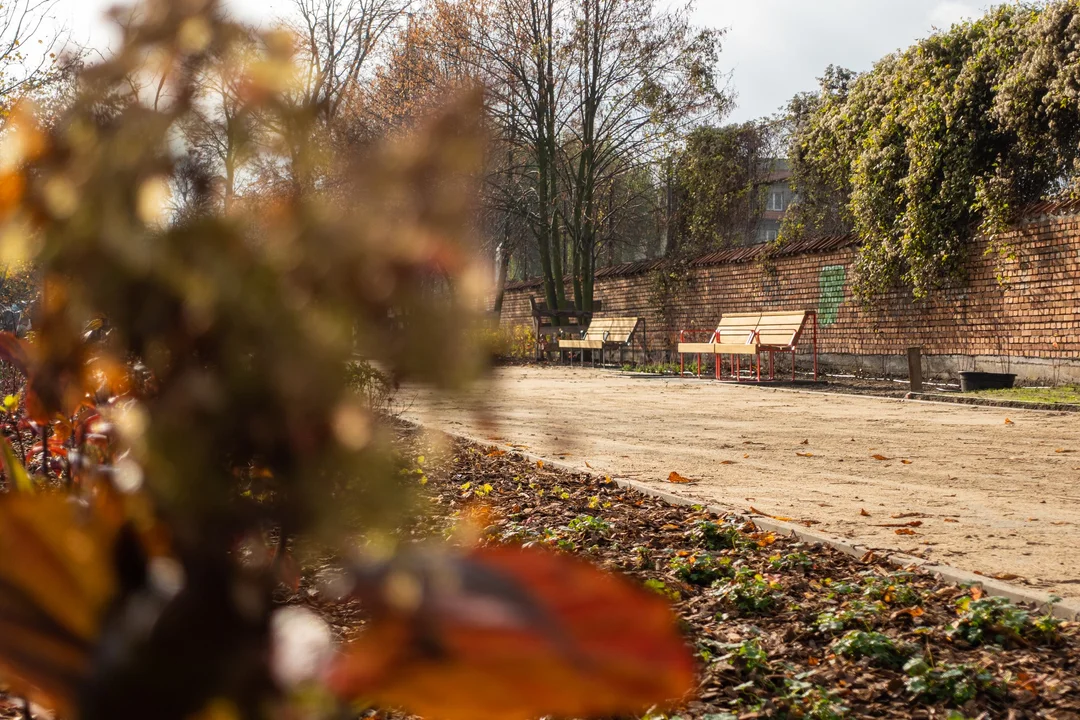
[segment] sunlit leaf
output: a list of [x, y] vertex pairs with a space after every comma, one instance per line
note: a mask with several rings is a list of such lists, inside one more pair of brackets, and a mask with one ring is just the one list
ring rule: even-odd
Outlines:
[[374, 609], [376, 618], [362, 637], [352, 644], [332, 673], [331, 686], [344, 697], [360, 697], [385, 707], [400, 707], [434, 720], [527, 720], [544, 715], [594, 717], [640, 713], [654, 705], [678, 698], [691, 689], [694, 677], [692, 658], [663, 599], [620, 578], [603, 572], [579, 560], [543, 552], [506, 548], [485, 548], [459, 559], [443, 557], [412, 573], [391, 572], [386, 575], [402, 602]]
[[10, 443], [6, 438], [0, 438], [0, 451], [2, 457], [5, 475], [18, 491], [24, 493], [30, 493], [34, 491], [34, 484], [22, 463], [18, 460]]
[[693, 483], [694, 481], [688, 478], [681, 476], [677, 471], [672, 471], [668, 477], [668, 482], [675, 484], [684, 484]]
[[79, 683], [86, 677], [106, 607], [117, 590], [111, 555], [117, 529], [114, 524], [58, 495], [11, 495], [0, 500], [0, 674], [18, 690], [65, 712], [73, 708]]

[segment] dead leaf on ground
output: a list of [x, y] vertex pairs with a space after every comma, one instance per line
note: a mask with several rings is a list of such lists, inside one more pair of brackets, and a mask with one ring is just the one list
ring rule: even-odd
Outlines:
[[590, 463], [588, 461], [584, 461], [585, 466], [590, 469], [592, 469], [592, 467]]
[[925, 614], [925, 610], [917, 605], [913, 607], [904, 609], [897, 611], [891, 615], [891, 619], [895, 620], [904, 616], [908, 616], [914, 619], [922, 616]]
[[913, 464], [913, 461], [905, 459], [901, 461], [903, 463], [901, 464], [908, 465]]
[[1004, 424], [1007, 425], [1013, 425], [1015, 424], [1011, 419], [1007, 418], [1006, 417]]
[[876, 525], [877, 527], [892, 528], [914, 528], [921, 527], [924, 522], [917, 520], [906, 523], [898, 524], [884, 524]]
[[927, 517], [924, 513], [914, 512], [909, 512], [907, 513], [899, 513], [890, 515], [891, 519], [896, 519], [917, 518], [921, 517], [923, 518]]
[[1004, 573], [990, 574], [979, 571], [975, 571], [974, 574], [985, 577], [1001, 581], [1013, 581], [1022, 579], [1022, 577], [1016, 574], [1010, 573]]
[[896, 530], [895, 529], [895, 534], [899, 535], [908, 536], [914, 536], [918, 534], [915, 531], [908, 528], [901, 528]]
[[888, 461], [892, 459], [879, 454], [875, 454], [871, 456], [872, 458], [878, 461]]
[[668, 477], [668, 482], [676, 484], [687, 484], [696, 482], [692, 480], [684, 477], [675, 471], [672, 471]]
[[732, 465], [736, 462], [728, 460], [724, 460], [726, 461], [722, 461], [718, 464], [723, 465]]
[[871, 517], [871, 514], [867, 511], [865, 509], [861, 509], [860, 511], [860, 515], [864, 517]]
[[961, 522], [957, 519], [951, 518], [944, 518], [943, 522], [950, 523], [957, 523]]
[[506, 451], [495, 449], [488, 453], [487, 452], [487, 457], [495, 458], [498, 457], [502, 457], [506, 455]]
[[865, 564], [870, 564], [878, 560], [876, 555], [873, 551], [869, 551], [863, 555], [860, 561]]
[[751, 506], [749, 511], [752, 513], [764, 517], [783, 522], [799, 522], [793, 518], [782, 516], [777, 516], [765, 513]]
[[538, 460], [536, 464], [538, 469], [543, 469], [544, 467], [544, 461], [540, 460]]
[[797, 456], [801, 457], [805, 457], [810, 458], [808, 457], [813, 457], [813, 453], [796, 453]]
[[803, 445], [807, 445], [809, 444], [809, 440], [808, 439], [805, 439], [799, 444]]

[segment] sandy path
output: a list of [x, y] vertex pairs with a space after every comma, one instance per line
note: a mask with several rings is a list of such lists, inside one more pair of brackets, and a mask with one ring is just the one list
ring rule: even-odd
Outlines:
[[[1080, 416], [894, 401], [873, 398], [745, 387], [694, 380], [634, 378], [592, 369], [515, 368], [498, 371], [493, 380], [467, 397], [438, 397], [424, 392], [406, 391], [407, 418], [467, 436], [525, 445], [534, 453], [663, 486], [667, 490], [746, 511], [751, 506], [764, 513], [818, 523], [815, 528], [872, 546], [899, 549], [971, 571], [1016, 575], [1031, 586], [1067, 597], [1080, 597]], [[914, 536], [901, 536], [880, 524], [922, 521]], [[672, 470], [698, 482], [692, 486], [672, 485], [665, 481]]]

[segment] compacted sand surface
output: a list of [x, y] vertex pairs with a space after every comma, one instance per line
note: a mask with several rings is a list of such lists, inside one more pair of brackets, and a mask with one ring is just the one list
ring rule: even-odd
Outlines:
[[[533, 453], [626, 478], [648, 482], [683, 495], [724, 506], [812, 523], [815, 529], [874, 547], [899, 549], [943, 563], [1071, 597], [1080, 596], [1080, 417], [1070, 414], [971, 407], [723, 384], [711, 381], [633, 377], [610, 371], [542, 367], [504, 368], [468, 395], [446, 396], [409, 388], [400, 395], [406, 419], [482, 441], [519, 445]], [[695, 482], [679, 486], [666, 482], [672, 470]]]

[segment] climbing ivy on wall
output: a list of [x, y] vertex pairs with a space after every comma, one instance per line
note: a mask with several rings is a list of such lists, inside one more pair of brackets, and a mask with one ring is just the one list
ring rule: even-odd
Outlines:
[[960, 278], [972, 236], [979, 232], [992, 236], [1015, 222], [1028, 204], [1050, 196], [1077, 196], [1080, 174], [1080, 0], [1045, 3], [1020, 2], [997, 8], [983, 17], [936, 34], [902, 52], [885, 57], [862, 76], [830, 67], [818, 95], [796, 97], [791, 106], [794, 183], [802, 199], [782, 229], [781, 242], [810, 233], [833, 232], [843, 225], [863, 241], [852, 281], [856, 294], [870, 299], [901, 282], [921, 298], [948, 281]]

